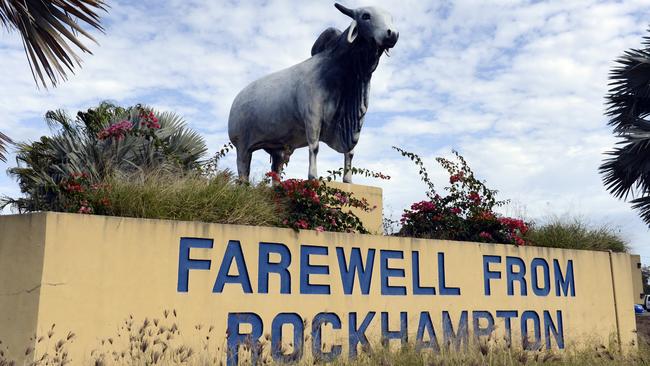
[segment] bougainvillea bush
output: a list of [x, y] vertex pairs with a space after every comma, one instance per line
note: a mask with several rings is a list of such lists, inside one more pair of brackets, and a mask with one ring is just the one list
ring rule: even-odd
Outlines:
[[393, 147], [404, 156], [412, 160], [419, 168], [421, 178], [428, 187], [427, 200], [415, 203], [405, 210], [400, 221], [402, 226], [397, 235], [424, 238], [524, 245], [526, 241], [522, 238], [528, 230], [528, 226], [523, 220], [509, 217], [504, 217], [496, 213], [495, 209], [507, 203], [496, 199], [497, 190], [488, 189], [483, 182], [477, 179], [465, 160], [458, 152], [453, 151], [456, 160], [451, 160], [440, 157], [435, 160], [449, 173], [449, 185], [444, 188], [444, 192], [438, 192], [430, 179], [427, 171], [420, 157], [415, 154]]
[[365, 198], [357, 199], [350, 193], [328, 185], [328, 178], [323, 178], [311, 180], [291, 179], [282, 180], [278, 173], [270, 172], [266, 176], [272, 181], [277, 202], [285, 208], [281, 213], [281, 221], [283, 226], [295, 229], [309, 229], [319, 231], [369, 233], [360, 220], [350, 209], [354, 208], [368, 212], [377, 208], [370, 206]]

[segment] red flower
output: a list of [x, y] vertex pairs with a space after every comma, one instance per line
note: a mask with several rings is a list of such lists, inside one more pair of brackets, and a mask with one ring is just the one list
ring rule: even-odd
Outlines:
[[275, 182], [280, 182], [280, 177], [278, 173], [271, 171], [266, 173], [266, 177], [272, 178], [270, 179]]
[[457, 207], [454, 207], [450, 209], [451, 213], [456, 215], [460, 214], [462, 210], [461, 209]]
[[450, 183], [453, 184], [457, 182], [462, 180], [464, 177], [464, 173], [461, 172], [450, 176]]
[[471, 192], [468, 196], [469, 199], [473, 201], [477, 204], [481, 201], [481, 198], [479, 194], [475, 192]]

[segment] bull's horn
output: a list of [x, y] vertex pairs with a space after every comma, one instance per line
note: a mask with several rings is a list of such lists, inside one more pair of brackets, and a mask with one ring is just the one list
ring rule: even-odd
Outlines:
[[355, 18], [354, 11], [354, 10], [348, 8], [338, 3], [335, 3], [335, 7], [341, 12], [346, 15], [354, 19]]

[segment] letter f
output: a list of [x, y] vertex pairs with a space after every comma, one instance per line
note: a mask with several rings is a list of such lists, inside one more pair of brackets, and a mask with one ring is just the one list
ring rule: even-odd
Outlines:
[[188, 292], [189, 270], [192, 269], [209, 270], [211, 265], [211, 260], [206, 260], [190, 259], [189, 257], [191, 248], [202, 248], [211, 249], [213, 246], [213, 239], [187, 238], [181, 238], [180, 242], [177, 292]]

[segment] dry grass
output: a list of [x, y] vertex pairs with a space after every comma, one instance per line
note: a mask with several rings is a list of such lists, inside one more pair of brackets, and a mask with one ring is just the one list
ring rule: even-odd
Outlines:
[[231, 172], [224, 171], [210, 178], [198, 175], [180, 176], [176, 174], [141, 174], [119, 179], [114, 179], [108, 182], [110, 189], [106, 195], [111, 203], [105, 214], [114, 216], [208, 222], [214, 223], [271, 226], [278, 226], [278, 207], [274, 201], [270, 188], [262, 184], [254, 185], [245, 185], [237, 184]]
[[[225, 335], [222, 329], [200, 324], [195, 325], [192, 329], [179, 329], [179, 320], [175, 310], [166, 310], [159, 316], [137, 321], [130, 315], [120, 326], [118, 332], [110, 337], [100, 339], [96, 348], [86, 360], [71, 359], [66, 348], [76, 339], [74, 333], [64, 331], [62, 337], [57, 337], [54, 327], [36, 339], [37, 344], [43, 343], [37, 352], [29, 346], [24, 353], [37, 361], [24, 363], [31, 366], [61, 365], [116, 366], [175, 365], [196, 366], [225, 365]], [[385, 348], [378, 344], [363, 352], [354, 360], [347, 360], [342, 357], [330, 364], [337, 366], [387, 366], [392, 365], [415, 366], [477, 366], [572, 365], [581, 366], [650, 365], [650, 349], [647, 338], [643, 334], [639, 339], [639, 351], [626, 355], [619, 353], [615, 341], [607, 345], [586, 342], [582, 345], [568, 345], [565, 351], [524, 351], [520, 348], [510, 347], [496, 340], [485, 340], [471, 344], [460, 352], [455, 352], [444, 349], [439, 352], [419, 351], [411, 344], [401, 347]], [[270, 340], [264, 336], [261, 341], [262, 350], [261, 365], [276, 365], [269, 354]], [[317, 364], [306, 356], [297, 364], [306, 366]], [[5, 359], [0, 352], [0, 366], [17, 365]], [[251, 346], [243, 346], [241, 360], [245, 360]], [[647, 325], [639, 324], [640, 329]]]
[[621, 236], [620, 232], [613, 227], [606, 225], [590, 225], [578, 218], [563, 218], [555, 217], [550, 219], [547, 223], [540, 225], [533, 225], [524, 238], [534, 246], [550, 247], [568, 249], [578, 249], [604, 251], [611, 250], [615, 252], [627, 252], [628, 248], [626, 240]]

